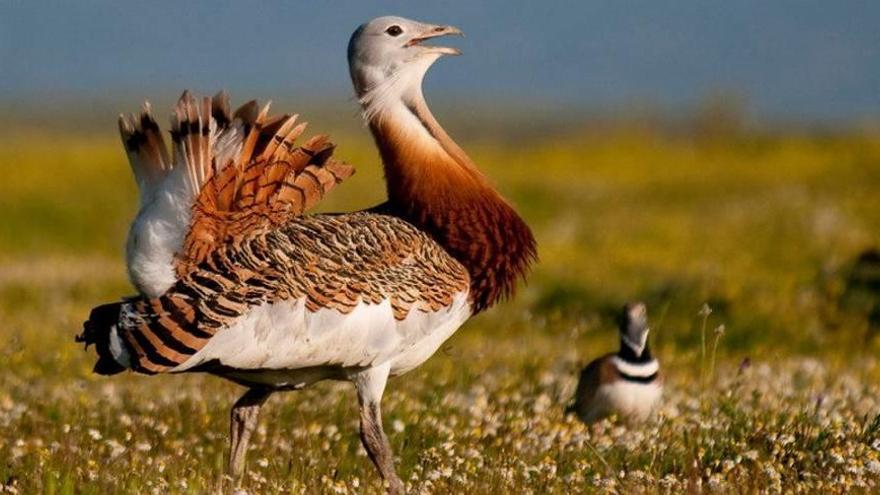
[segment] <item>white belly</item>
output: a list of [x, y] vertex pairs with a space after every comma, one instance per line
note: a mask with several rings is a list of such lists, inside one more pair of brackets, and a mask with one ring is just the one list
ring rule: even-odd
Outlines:
[[613, 383], [600, 386], [597, 391], [593, 403], [590, 408], [591, 415], [595, 417], [605, 416], [614, 413], [623, 418], [639, 421], [645, 421], [653, 412], [659, 403], [662, 393], [662, 383], [639, 383], [620, 380]]
[[270, 384], [297, 388], [325, 378], [343, 378], [350, 372], [390, 362], [392, 375], [400, 375], [424, 363], [471, 315], [466, 293], [458, 293], [450, 306], [435, 312], [423, 312], [414, 308], [404, 320], [395, 320], [389, 300], [376, 305], [360, 304], [346, 315], [330, 308], [313, 312], [306, 310], [303, 300], [287, 301], [257, 307], [234, 324], [220, 331], [200, 350], [185, 362], [171, 370], [175, 372], [186, 371], [203, 363], [214, 362], [234, 371], [227, 373], [230, 377]]

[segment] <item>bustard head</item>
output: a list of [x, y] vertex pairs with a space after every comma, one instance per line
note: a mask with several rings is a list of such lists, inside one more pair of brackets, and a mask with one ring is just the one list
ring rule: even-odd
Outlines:
[[374, 19], [358, 27], [351, 37], [348, 47], [349, 68], [356, 93], [364, 109], [365, 116], [368, 120], [397, 102], [407, 104], [421, 97], [421, 84], [426, 71], [436, 60], [445, 55], [457, 55], [461, 52], [455, 48], [423, 44], [426, 40], [447, 35], [462, 35], [461, 31], [454, 26], [428, 24], [394, 16], [386, 16]]

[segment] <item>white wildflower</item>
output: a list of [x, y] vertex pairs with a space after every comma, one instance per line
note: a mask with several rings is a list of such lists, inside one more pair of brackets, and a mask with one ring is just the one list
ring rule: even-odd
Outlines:
[[712, 310], [708, 303], [704, 303], [698, 313], [699, 316], [707, 317], [712, 314]]
[[110, 449], [110, 457], [115, 458], [124, 453], [126, 448], [115, 439], [110, 439], [106, 441]]

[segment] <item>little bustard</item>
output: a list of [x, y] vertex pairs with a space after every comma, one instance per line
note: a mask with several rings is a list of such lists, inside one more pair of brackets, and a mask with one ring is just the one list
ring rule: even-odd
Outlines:
[[581, 373], [574, 401], [567, 411], [575, 413], [584, 422], [591, 423], [613, 414], [630, 421], [645, 421], [656, 408], [662, 395], [663, 383], [658, 361], [651, 354], [648, 342], [649, 331], [646, 306], [642, 303], [630, 303], [625, 306], [620, 317], [619, 327], [620, 347], [618, 352], [605, 355], [590, 362]]
[[304, 128], [293, 115], [270, 117], [252, 101], [231, 112], [225, 93], [200, 100], [185, 92], [172, 114], [170, 154], [147, 105], [139, 116], [120, 117], [120, 130], [140, 192], [140, 210], [129, 231], [126, 266], [139, 295], [94, 308], [78, 340], [97, 347], [96, 373], [111, 374], [129, 369], [142, 373], [209, 372], [249, 387], [232, 409], [229, 469], [235, 475], [242, 473], [247, 445], [261, 406], [275, 391], [298, 389], [323, 379], [349, 380], [355, 384], [360, 408], [360, 429], [364, 447], [392, 493], [404, 491], [381, 421], [380, 402], [388, 377], [403, 374], [424, 362], [470, 317], [512, 294], [517, 280], [526, 274], [536, 255], [535, 241], [528, 227], [431, 115], [422, 93], [422, 80], [429, 67], [443, 55], [459, 54], [454, 48], [425, 45], [428, 39], [461, 33], [457, 28], [385, 16], [361, 25], [351, 37], [347, 54], [354, 87], [384, 164], [388, 201], [371, 209], [350, 213], [305, 215], [306, 211], [354, 170], [331, 156], [335, 147], [322, 135], [294, 145]]

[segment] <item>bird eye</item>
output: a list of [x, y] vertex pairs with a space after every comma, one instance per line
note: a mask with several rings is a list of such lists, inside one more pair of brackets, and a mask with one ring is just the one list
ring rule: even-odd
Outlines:
[[388, 27], [385, 32], [390, 35], [395, 37], [400, 35], [403, 31], [401, 27], [397, 25], [393, 25], [389, 27]]

